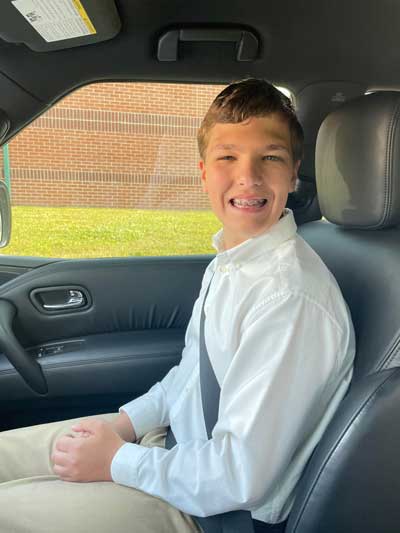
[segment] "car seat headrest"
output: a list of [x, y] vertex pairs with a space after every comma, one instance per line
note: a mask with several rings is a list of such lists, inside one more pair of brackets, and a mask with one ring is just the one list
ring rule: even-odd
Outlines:
[[400, 92], [380, 92], [362, 96], [348, 102], [328, 116], [322, 124], [318, 134], [316, 152], [316, 177], [319, 202], [323, 216], [332, 223], [350, 228], [371, 229], [379, 229], [400, 224]]

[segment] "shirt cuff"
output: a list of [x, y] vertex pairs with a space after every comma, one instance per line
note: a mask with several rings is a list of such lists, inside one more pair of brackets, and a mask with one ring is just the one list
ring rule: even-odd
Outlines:
[[117, 452], [114, 456], [111, 465], [111, 474], [112, 480], [116, 483], [127, 486], [137, 488], [138, 480], [138, 466], [142, 458], [149, 450], [149, 448], [131, 443], [125, 443]]
[[119, 412], [124, 411], [128, 416], [133, 426], [137, 439], [141, 438], [147, 433], [160, 425], [160, 418], [158, 413], [154, 407], [154, 403], [144, 395], [144, 396], [130, 402], [120, 407]]

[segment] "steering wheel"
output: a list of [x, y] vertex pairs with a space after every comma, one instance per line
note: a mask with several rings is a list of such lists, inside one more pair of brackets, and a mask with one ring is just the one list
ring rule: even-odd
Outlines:
[[17, 311], [14, 305], [6, 300], [0, 300], [0, 349], [19, 373], [28, 386], [36, 393], [43, 395], [48, 392], [48, 386], [41, 366], [36, 359], [31, 356], [23, 347], [19, 342], [15, 336], [12, 327], [13, 320]]

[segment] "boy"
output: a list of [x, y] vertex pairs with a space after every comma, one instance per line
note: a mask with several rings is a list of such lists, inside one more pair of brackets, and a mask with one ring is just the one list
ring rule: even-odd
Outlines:
[[[23, 531], [24, 520], [30, 524], [30, 531], [161, 531], [198, 532], [198, 525], [191, 516], [208, 516], [239, 509], [251, 511], [253, 518], [269, 525], [284, 522], [293, 502], [296, 484], [308, 459], [351, 381], [355, 341], [349, 313], [334, 279], [318, 257], [298, 235], [292, 213], [285, 208], [289, 191], [293, 191], [302, 154], [303, 133], [288, 99], [264, 80], [248, 79], [228, 86], [214, 101], [204, 119], [198, 134], [202, 183], [213, 210], [222, 223], [222, 229], [214, 238], [217, 255], [205, 272], [202, 287], [189, 324], [181, 363], [143, 396], [123, 406], [117, 416], [79, 421], [72, 426], [72, 433], [59, 437], [66, 429], [65, 423], [4, 433], [0, 440], [0, 449], [6, 465], [14, 464], [24, 432], [29, 431], [30, 438], [24, 444], [29, 466], [0, 467], [0, 530]], [[210, 363], [220, 389], [218, 419], [208, 440], [202, 404], [199, 364], [200, 322], [204, 302], [204, 334]], [[178, 444], [169, 450], [164, 448], [165, 430], [159, 427], [170, 425]], [[18, 514], [15, 502], [22, 497], [25, 503]], [[43, 443], [44, 449], [39, 462], [38, 442]], [[28, 484], [42, 490], [30, 493]], [[54, 519], [47, 509], [57, 508]], [[55, 444], [50, 463], [48, 452]], [[97, 484], [64, 482], [93, 482]]]

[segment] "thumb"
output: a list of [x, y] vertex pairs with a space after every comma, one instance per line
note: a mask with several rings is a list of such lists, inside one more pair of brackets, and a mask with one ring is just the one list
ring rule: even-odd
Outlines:
[[71, 429], [75, 432], [91, 434], [93, 433], [90, 421], [85, 419], [78, 422], [71, 426]]

